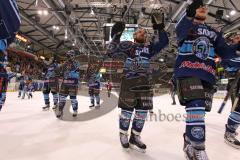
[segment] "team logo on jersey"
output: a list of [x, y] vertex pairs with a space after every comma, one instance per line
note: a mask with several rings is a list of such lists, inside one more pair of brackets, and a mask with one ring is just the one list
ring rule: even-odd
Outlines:
[[210, 43], [209, 39], [208, 39], [205, 37], [201, 37], [197, 39], [196, 39], [194, 43], [193, 44], [193, 53], [199, 58], [203, 60], [206, 60], [207, 59], [210, 52]]
[[192, 136], [198, 139], [203, 139], [204, 137], [204, 129], [201, 127], [193, 127], [191, 130], [191, 132]]

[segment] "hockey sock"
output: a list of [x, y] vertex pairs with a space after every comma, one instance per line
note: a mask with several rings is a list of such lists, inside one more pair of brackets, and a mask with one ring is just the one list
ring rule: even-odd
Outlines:
[[100, 98], [99, 94], [97, 94], [95, 95], [96, 101], [97, 102], [95, 103], [100, 104]]
[[136, 134], [140, 134], [144, 126], [145, 121], [148, 113], [148, 110], [136, 110], [135, 113], [134, 120], [133, 118], [132, 131]]
[[49, 104], [50, 104], [49, 99], [49, 94], [45, 94], [44, 92], [43, 96], [44, 94], [44, 101], [46, 105]]
[[226, 131], [231, 133], [235, 133], [240, 124], [240, 113], [235, 111], [233, 113], [232, 111], [228, 119], [228, 121], [226, 127]]
[[132, 111], [122, 110], [121, 109], [121, 114], [119, 118], [119, 122], [120, 132], [125, 134], [127, 133], [129, 128], [132, 115], [133, 112]]
[[64, 107], [66, 103], [66, 98], [67, 96], [60, 94], [59, 97], [59, 109], [60, 111], [63, 110]]
[[4, 106], [6, 99], [6, 92], [3, 92], [2, 95], [2, 100]]
[[205, 101], [203, 100], [194, 100], [187, 103], [186, 108], [187, 115], [186, 120], [186, 135], [189, 139], [192, 142], [197, 145], [198, 144], [204, 144], [205, 140]]
[[54, 105], [57, 105], [58, 101], [58, 93], [53, 93], [53, 99]]
[[92, 105], [95, 105], [94, 96], [95, 95], [90, 95], [90, 100]]
[[22, 92], [22, 90], [19, 90], [18, 95], [18, 97], [20, 97]]
[[77, 111], [78, 109], [78, 102], [76, 98], [76, 96], [70, 96], [72, 107], [74, 111]]
[[26, 91], [24, 90], [22, 95], [22, 99], [26, 98], [25, 97]]

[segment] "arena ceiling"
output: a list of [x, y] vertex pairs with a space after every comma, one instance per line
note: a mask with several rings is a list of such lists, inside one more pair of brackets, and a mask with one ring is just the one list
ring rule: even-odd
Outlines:
[[[171, 36], [171, 44], [164, 56], [174, 57], [175, 52], [174, 49], [176, 47], [175, 43], [174, 28], [176, 22], [182, 15], [188, 2], [184, 0], [17, 0], [22, 20], [22, 24], [19, 32], [31, 41], [34, 51], [38, 54], [43, 54], [47, 55], [51, 53], [59, 54], [60, 55], [69, 49], [77, 47], [82, 53], [86, 54], [101, 55], [105, 53], [104, 32], [104, 24], [121, 20], [123, 20], [129, 23], [137, 23], [142, 27], [146, 28], [150, 34], [152, 33], [150, 16], [153, 10], [160, 7], [163, 8], [166, 15], [166, 28]], [[224, 32], [228, 32], [239, 29], [240, 23], [240, 0], [205, 0], [209, 5], [209, 17], [207, 22], [220, 30], [222, 29]], [[223, 15], [219, 14], [223, 11]]]

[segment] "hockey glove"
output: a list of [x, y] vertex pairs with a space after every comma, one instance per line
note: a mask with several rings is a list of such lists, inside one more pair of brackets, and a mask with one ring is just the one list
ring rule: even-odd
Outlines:
[[121, 36], [123, 31], [125, 30], [125, 23], [123, 22], [116, 22], [113, 26], [111, 32], [111, 38], [118, 39], [120, 39]]
[[153, 29], [156, 30], [160, 30], [160, 31], [164, 29], [165, 28], [164, 19], [164, 13], [160, 10], [156, 10], [154, 11], [153, 12], [153, 13], [151, 17], [151, 20], [153, 25]]
[[196, 10], [197, 9], [201, 6], [204, 6], [203, 1], [204, 0], [195, 0], [187, 7], [186, 12], [187, 17], [193, 18], [194, 16], [195, 18]]

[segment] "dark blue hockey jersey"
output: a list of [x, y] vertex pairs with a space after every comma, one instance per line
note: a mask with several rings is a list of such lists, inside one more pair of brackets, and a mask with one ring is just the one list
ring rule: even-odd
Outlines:
[[89, 89], [100, 89], [100, 80], [101, 78], [99, 73], [95, 73], [91, 75], [89, 79], [88, 85]]
[[57, 63], [53, 63], [49, 65], [46, 72], [45, 76], [45, 80], [54, 79], [55, 78], [57, 73], [56, 73], [58, 69], [59, 65]]
[[124, 67], [124, 71], [126, 78], [130, 78], [137, 77], [141, 76], [142, 74], [146, 74], [151, 71], [150, 70], [150, 59], [157, 54], [164, 48], [168, 45], [169, 42], [167, 34], [165, 31], [159, 33], [159, 38], [155, 41], [151, 43], [136, 43], [129, 41], [125, 41], [119, 42], [118, 40], [114, 40], [110, 43], [108, 48], [107, 53], [110, 57], [117, 57], [121, 55], [126, 58], [125, 59]]
[[175, 74], [174, 72], [176, 78], [181, 77], [185, 77], [190, 76], [197, 77], [202, 80], [203, 80], [215, 85], [216, 67], [214, 59], [216, 54], [220, 56], [224, 60], [233, 60], [232, 65], [236, 66], [240, 66], [240, 64], [237, 59], [233, 58], [237, 57], [236, 52], [239, 48], [239, 44], [235, 45], [228, 45], [222, 35], [222, 33], [218, 32], [209, 26], [204, 24], [195, 24], [185, 16], [178, 24], [176, 28], [177, 38], [179, 44], [178, 53], [175, 66]]
[[76, 86], [79, 84], [80, 77], [80, 73], [79, 71], [80, 67], [80, 63], [77, 61], [70, 61], [66, 63], [62, 66], [63, 70], [63, 84], [67, 85], [71, 85]]

